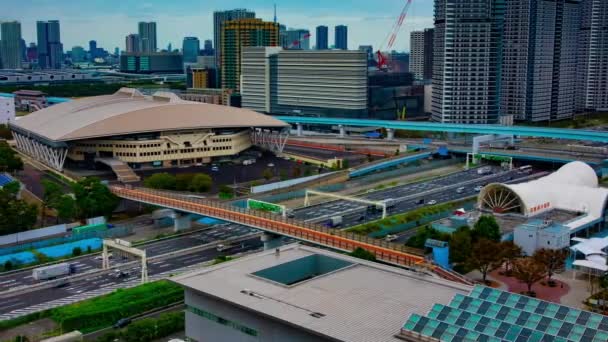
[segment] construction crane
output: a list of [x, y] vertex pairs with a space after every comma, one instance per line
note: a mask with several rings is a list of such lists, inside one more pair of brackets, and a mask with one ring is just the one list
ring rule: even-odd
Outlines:
[[413, 0], [407, 0], [402, 10], [400, 15], [395, 22], [391, 30], [385, 39], [380, 46], [376, 53], [378, 61], [377, 63], [378, 69], [384, 70], [388, 70], [388, 64], [387, 57], [381, 52], [386, 44], [385, 50], [391, 50], [398, 34], [407, 15], [410, 6]]
[[300, 48], [303, 41], [308, 39], [312, 36], [311, 35], [310, 33], [305, 33], [300, 39], [292, 41], [291, 43], [288, 47], [289, 49], [297, 47]]

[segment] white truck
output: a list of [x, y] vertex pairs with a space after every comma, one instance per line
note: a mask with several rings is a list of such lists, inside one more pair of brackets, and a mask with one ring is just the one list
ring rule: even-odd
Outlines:
[[72, 266], [68, 263], [58, 263], [60, 264], [55, 264], [47, 266], [37, 268], [33, 269], [32, 274], [33, 279], [40, 281], [41, 280], [46, 280], [56, 278], [60, 276], [67, 275], [71, 274]]
[[341, 216], [333, 216], [335, 217], [331, 217], [329, 223], [330, 227], [336, 227], [341, 225], [343, 221], [343, 217]]

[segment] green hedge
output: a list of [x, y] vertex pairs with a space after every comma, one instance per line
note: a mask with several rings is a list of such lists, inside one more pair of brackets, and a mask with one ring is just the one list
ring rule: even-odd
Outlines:
[[51, 318], [59, 324], [63, 331], [77, 330], [86, 333], [110, 326], [120, 319], [142, 313], [146, 311], [178, 302], [183, 300], [183, 288], [168, 281], [162, 280], [127, 289], [119, 289], [109, 294], [51, 310]]
[[183, 331], [185, 327], [185, 315], [183, 311], [178, 312], [171, 312], [162, 314], [157, 318], [146, 318], [135, 322], [131, 324], [126, 328], [120, 331], [112, 331], [104, 335], [97, 339], [98, 342], [112, 342], [118, 339], [120, 341], [129, 342], [150, 341], [171, 335], [172, 334], [178, 332]]

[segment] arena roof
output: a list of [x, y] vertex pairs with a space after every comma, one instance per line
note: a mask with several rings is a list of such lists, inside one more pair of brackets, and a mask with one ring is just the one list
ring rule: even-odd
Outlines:
[[[593, 221], [602, 217], [608, 203], [608, 189], [598, 187], [598, 179], [594, 170], [585, 163], [577, 161], [565, 165], [555, 172], [547, 176], [526, 183], [514, 184], [488, 184], [482, 191], [479, 197], [480, 205], [487, 208], [498, 209], [516, 208], [522, 214], [526, 216], [534, 216], [555, 209], [559, 209], [576, 212], [581, 212], [586, 214], [581, 220]], [[581, 225], [575, 221], [564, 223], [572, 229]]]
[[60, 142], [121, 135], [138, 133], [203, 128], [232, 128], [245, 127], [278, 128], [288, 127], [288, 124], [269, 116], [245, 109], [180, 100], [175, 94], [158, 92], [151, 96], [144, 96], [135, 89], [123, 88], [114, 94], [80, 99], [55, 105], [35, 112], [10, 125], [13, 129], [49, 142]]

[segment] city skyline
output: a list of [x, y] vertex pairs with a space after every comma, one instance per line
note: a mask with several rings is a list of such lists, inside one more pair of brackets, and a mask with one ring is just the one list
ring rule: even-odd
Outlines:
[[[117, 47], [124, 51], [124, 40], [126, 35], [137, 32], [138, 21], [157, 21], [158, 46], [163, 47], [170, 43], [179, 47], [184, 37], [189, 36], [197, 37], [202, 41], [213, 37], [213, 11], [243, 8], [256, 12], [257, 17], [267, 21], [273, 21], [273, 1], [256, 0], [250, 1], [237, 0], [219, 1], [213, 0], [202, 3], [192, 0], [181, 1], [175, 4], [153, 0], [141, 3], [133, 1], [91, 1], [60, 6], [49, 0], [35, 0], [25, 1], [7, 0], [0, 21], [17, 20], [21, 22], [23, 37], [27, 43], [35, 41], [36, 35], [35, 24], [37, 20], [57, 20], [61, 21], [62, 41], [66, 50], [74, 46], [86, 46], [88, 41], [92, 39], [97, 40], [99, 46], [112, 50]], [[351, 3], [329, 3], [318, 0], [306, 4], [289, 0], [277, 1], [277, 21], [289, 28], [296, 27], [311, 30], [310, 47], [316, 46], [315, 28], [321, 24], [330, 27], [329, 37], [334, 38], [333, 26], [342, 24], [348, 26], [349, 35], [348, 40], [350, 50], [360, 45], [373, 45], [375, 50], [385, 39], [404, 4], [405, 0], [389, 0], [380, 8], [372, 3], [356, 0]], [[433, 26], [433, 1], [419, 1], [412, 4], [407, 18], [395, 44], [395, 49], [401, 51], [409, 51], [409, 32]], [[334, 45], [333, 39], [329, 39], [329, 46]]]

